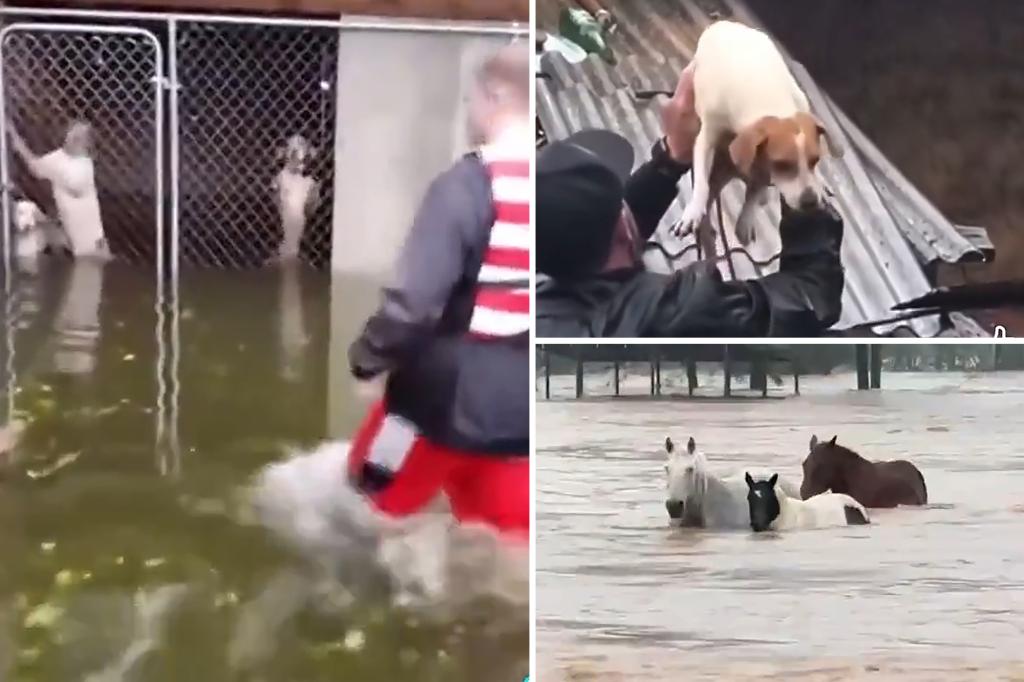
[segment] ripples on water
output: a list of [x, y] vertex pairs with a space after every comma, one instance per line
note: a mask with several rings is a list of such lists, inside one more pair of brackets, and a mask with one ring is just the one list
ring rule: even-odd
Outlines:
[[[538, 401], [537, 595], [539, 671], [575, 671], [581, 680], [611, 670], [652, 679], [687, 679], [732, 663], [787, 659], [786, 668], [817, 660], [962, 659], [1019, 660], [1024, 633], [1024, 435], [1024, 374], [884, 374], [882, 392], [855, 392], [853, 375], [801, 379], [802, 397], [782, 400]], [[923, 509], [877, 510], [871, 526], [760, 535], [669, 528], [664, 506], [663, 441], [669, 434], [679, 443], [692, 433], [717, 474], [767, 466], [797, 479], [811, 433], [838, 439], [870, 458], [909, 458], [924, 471], [932, 504]], [[607, 376], [588, 376], [588, 394], [610, 393]], [[572, 378], [559, 377], [558, 396], [571, 395]], [[628, 392], [643, 394], [647, 377], [635, 377]]]
[[402, 523], [383, 523], [343, 482], [345, 444], [318, 445], [329, 432], [344, 436], [356, 427], [362, 409], [351, 405], [352, 386], [327, 384], [329, 354], [341, 354], [365, 311], [361, 301], [346, 302], [353, 291], [373, 291], [365, 282], [335, 281], [335, 303], [327, 276], [298, 268], [251, 273], [183, 272], [177, 340], [165, 307], [166, 333], [159, 335], [151, 275], [136, 269], [83, 263], [45, 266], [38, 276], [19, 277], [3, 308], [7, 337], [0, 363], [22, 433], [0, 432], [0, 680], [105, 682], [413, 680], [520, 681], [528, 665], [527, 555], [499, 548], [490, 533], [452, 528], [444, 511]]

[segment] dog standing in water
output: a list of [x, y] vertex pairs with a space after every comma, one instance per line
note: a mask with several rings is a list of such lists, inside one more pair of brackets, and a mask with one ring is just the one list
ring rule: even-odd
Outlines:
[[72, 253], [75, 257], [86, 256], [109, 257], [109, 252], [103, 226], [95, 179], [95, 169], [92, 154], [92, 129], [89, 123], [75, 120], [68, 128], [62, 147], [41, 156], [36, 156], [12, 126], [8, 126], [14, 149], [35, 177], [50, 182], [60, 222], [69, 240]]
[[319, 183], [313, 176], [306, 173], [309, 160], [314, 156], [313, 150], [308, 141], [301, 135], [292, 135], [278, 152], [278, 159], [284, 159], [284, 166], [274, 179], [274, 189], [283, 235], [278, 250], [277, 259], [281, 261], [296, 260], [298, 256], [307, 221], [315, 209], [319, 198]]
[[46, 235], [42, 226], [46, 218], [37, 204], [26, 199], [16, 201], [14, 215], [15, 247], [15, 253], [18, 260], [28, 266], [34, 265], [38, 257], [45, 249], [47, 245]]

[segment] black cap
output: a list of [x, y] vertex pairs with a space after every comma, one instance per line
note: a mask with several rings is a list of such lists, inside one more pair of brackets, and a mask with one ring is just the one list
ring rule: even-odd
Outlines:
[[606, 130], [584, 130], [563, 140], [550, 143], [537, 155], [535, 199], [536, 223], [536, 260], [538, 272], [559, 279], [574, 279], [592, 274], [602, 267], [610, 252], [614, 231], [621, 213], [626, 183], [632, 171], [634, 152], [630, 143], [620, 135]]

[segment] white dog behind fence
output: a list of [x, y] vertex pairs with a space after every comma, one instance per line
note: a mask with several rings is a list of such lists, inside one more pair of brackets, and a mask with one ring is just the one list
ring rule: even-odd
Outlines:
[[297, 134], [291, 136], [277, 154], [277, 158], [284, 161], [284, 167], [275, 177], [274, 188], [283, 234], [278, 250], [278, 259], [282, 261], [294, 260], [298, 257], [307, 222], [315, 209], [319, 198], [319, 183], [311, 174], [307, 174], [307, 166], [315, 153], [309, 142], [302, 136]]
[[15, 151], [22, 159], [35, 177], [50, 183], [61, 226], [67, 236], [73, 256], [109, 256], [101, 214], [95, 179], [95, 169], [92, 154], [92, 130], [88, 122], [76, 121], [69, 126], [62, 146], [42, 156], [35, 155], [15, 129], [8, 123], [8, 129]]
[[45, 252], [48, 247], [55, 252], [70, 248], [66, 235], [58, 224], [43, 212], [36, 203], [26, 198], [20, 198], [14, 202], [13, 225], [15, 247], [14, 254], [21, 269], [33, 273], [38, 270], [39, 256]]

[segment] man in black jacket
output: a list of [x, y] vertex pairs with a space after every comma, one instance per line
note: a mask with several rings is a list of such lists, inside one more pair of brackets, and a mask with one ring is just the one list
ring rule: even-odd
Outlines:
[[817, 336], [839, 320], [844, 279], [840, 255], [843, 221], [831, 207], [795, 212], [784, 205], [780, 231], [782, 246], [779, 271], [756, 281], [725, 281], [713, 262], [702, 261], [670, 275], [646, 272], [641, 261], [643, 247], [678, 194], [678, 182], [689, 170], [693, 143], [700, 126], [693, 108], [692, 77], [684, 72], [674, 96], [662, 110], [663, 136], [653, 147], [650, 160], [631, 173], [634, 153], [629, 142], [611, 131], [586, 130], [547, 146], [538, 156], [536, 171], [536, 256], [538, 273], [550, 278], [537, 283], [537, 337], [689, 337]]

